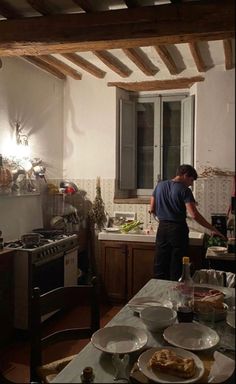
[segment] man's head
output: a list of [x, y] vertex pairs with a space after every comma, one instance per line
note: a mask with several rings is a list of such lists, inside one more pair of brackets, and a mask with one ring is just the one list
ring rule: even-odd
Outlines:
[[198, 175], [195, 169], [195, 168], [190, 165], [186, 164], [182, 164], [177, 168], [176, 175], [177, 176], [181, 177], [185, 183], [185, 184], [189, 186], [193, 184], [193, 181], [197, 179], [198, 177]]

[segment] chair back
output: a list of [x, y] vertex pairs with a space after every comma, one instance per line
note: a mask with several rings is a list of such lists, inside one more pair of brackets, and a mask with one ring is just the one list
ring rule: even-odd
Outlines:
[[[33, 288], [30, 313], [30, 346], [31, 350], [30, 359], [30, 377], [31, 381], [38, 381], [38, 376], [37, 372], [39, 367], [43, 364], [43, 350], [46, 346], [54, 344], [62, 341], [84, 339], [90, 338], [95, 331], [99, 329], [100, 325], [100, 316], [98, 294], [97, 283], [97, 279], [94, 277], [89, 285], [81, 285], [64, 287], [60, 287], [41, 295], [38, 287]], [[78, 308], [83, 305], [89, 306], [90, 314], [90, 318], [89, 323], [86, 327], [63, 329], [51, 333], [46, 336], [42, 336], [43, 322], [43, 316], [51, 314], [55, 312], [63, 312], [71, 309], [75, 307]]]
[[192, 277], [195, 283], [206, 284], [210, 284], [225, 287], [235, 288], [235, 274], [231, 272], [228, 272], [211, 269], [201, 269], [196, 271]]

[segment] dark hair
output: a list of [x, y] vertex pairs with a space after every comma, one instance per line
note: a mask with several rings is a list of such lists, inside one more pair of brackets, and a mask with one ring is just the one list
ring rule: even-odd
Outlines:
[[198, 175], [195, 169], [195, 168], [190, 165], [186, 164], [183, 164], [178, 167], [176, 172], [176, 176], [181, 176], [185, 174], [189, 177], [193, 177], [195, 181], [198, 177]]

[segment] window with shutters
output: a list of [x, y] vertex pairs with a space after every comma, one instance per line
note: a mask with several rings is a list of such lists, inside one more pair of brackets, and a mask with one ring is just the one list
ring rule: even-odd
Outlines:
[[157, 181], [171, 178], [175, 175], [176, 169], [179, 165], [184, 163], [193, 164], [193, 140], [194, 118], [194, 96], [189, 96], [186, 94], [178, 95], [166, 95], [144, 96], [130, 100], [120, 100], [120, 124], [119, 147], [119, 158], [118, 187], [120, 191], [126, 191], [128, 196], [150, 196]]

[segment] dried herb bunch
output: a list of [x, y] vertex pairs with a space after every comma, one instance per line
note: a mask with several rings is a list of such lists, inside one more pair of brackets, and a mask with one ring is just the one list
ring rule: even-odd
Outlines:
[[96, 225], [99, 230], [100, 230], [103, 228], [106, 221], [105, 208], [105, 207], [101, 194], [100, 177], [97, 177], [96, 184], [96, 194], [95, 199], [92, 205], [89, 216], [90, 216], [90, 220]]

